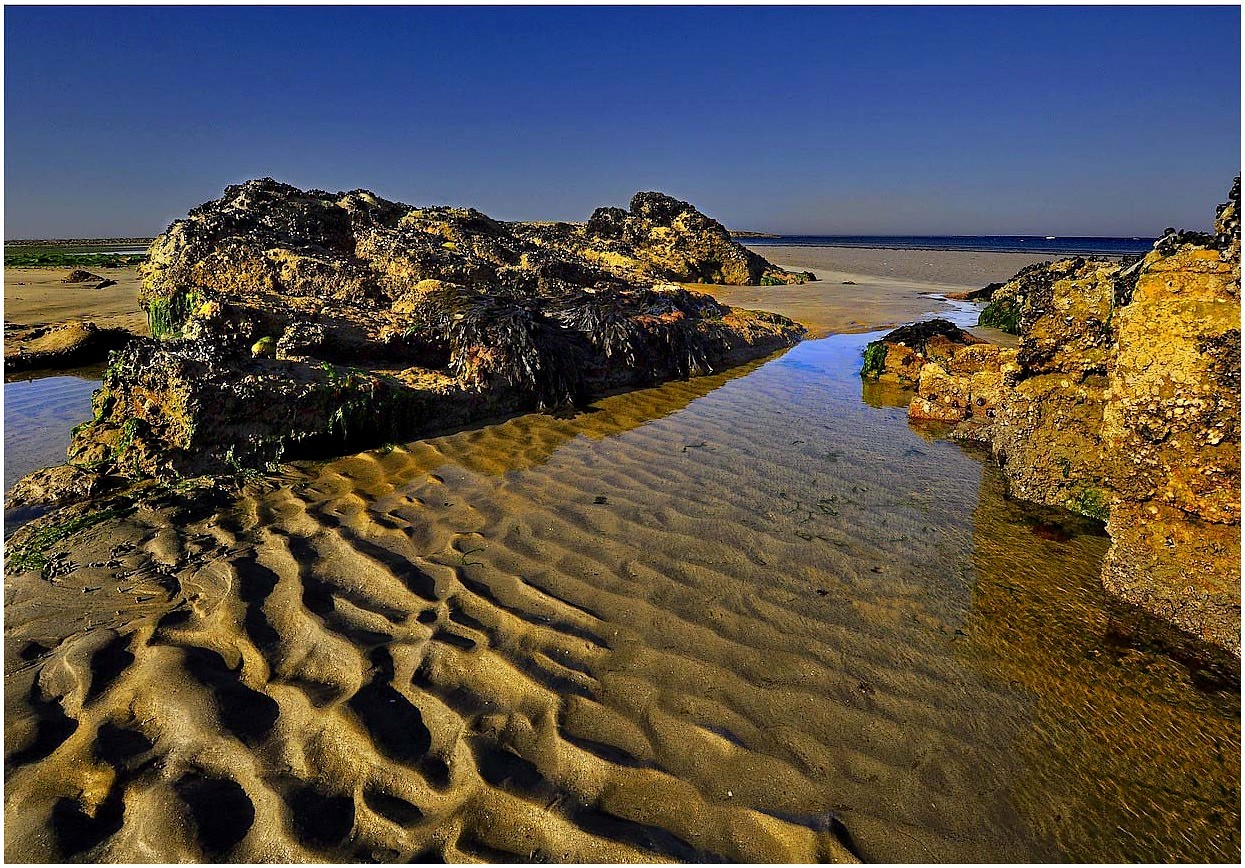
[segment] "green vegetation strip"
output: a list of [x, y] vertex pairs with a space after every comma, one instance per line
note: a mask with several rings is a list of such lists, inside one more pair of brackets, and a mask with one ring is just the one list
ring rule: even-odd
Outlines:
[[171, 296], [151, 299], [147, 304], [148, 322], [151, 335], [157, 338], [168, 336], [179, 337], [183, 326], [193, 313], [204, 302], [200, 296], [192, 291], [178, 292]]
[[23, 252], [6, 253], [4, 260], [5, 268], [61, 267], [100, 268], [128, 267], [137, 265], [145, 261], [147, 257], [143, 254], [88, 253], [83, 254], [60, 252]]
[[1011, 298], [991, 301], [982, 311], [980, 315], [978, 325], [988, 327], [994, 327], [1008, 334], [1017, 335], [1019, 331], [1020, 305], [1017, 299]]
[[46, 553], [52, 546], [82, 530], [86, 529], [104, 521], [127, 514], [131, 509], [122, 507], [109, 507], [98, 511], [79, 515], [59, 524], [52, 524], [31, 532], [22, 544], [12, 549], [8, 555], [7, 566], [10, 571], [22, 572], [34, 570], [41, 571], [49, 562]]

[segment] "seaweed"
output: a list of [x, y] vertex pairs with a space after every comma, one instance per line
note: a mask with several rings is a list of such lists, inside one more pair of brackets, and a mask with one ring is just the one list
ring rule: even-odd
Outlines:
[[151, 298], [146, 305], [150, 332], [153, 338], [179, 337], [186, 322], [202, 303], [202, 298], [192, 290], [178, 291], [170, 296]]
[[709, 355], [705, 337], [694, 321], [681, 312], [657, 318], [652, 324], [649, 341], [657, 351], [650, 356], [654, 361], [648, 372], [655, 379], [664, 373], [658, 365], [658, 360], [663, 359], [668, 362], [671, 370], [675, 375], [684, 379], [712, 373], [714, 369], [708, 360]]
[[587, 298], [578, 303], [555, 312], [554, 316], [560, 324], [581, 334], [609, 360], [619, 360], [629, 366], [635, 365], [637, 360], [636, 351], [640, 344], [640, 331], [618, 293], [603, 297]]
[[888, 350], [884, 342], [880, 340], [869, 343], [864, 350], [864, 358], [861, 376], [867, 379], [878, 379], [884, 371], [886, 358]]
[[574, 339], [575, 333], [561, 326], [558, 321], [537, 308], [538, 300], [506, 292], [487, 294], [478, 290], [447, 287], [429, 295], [413, 326], [430, 328], [449, 344], [449, 368], [455, 376], [480, 385], [486, 382], [500, 382], [531, 396], [541, 410], [575, 403], [583, 393], [583, 352]]
[[36, 570], [41, 571], [48, 565], [49, 559], [46, 555], [47, 550], [57, 543], [81, 531], [107, 520], [128, 514], [133, 508], [121, 507], [108, 507], [95, 512], [83, 513], [58, 524], [49, 524], [31, 532], [20, 545], [15, 546], [8, 554], [6, 568], [11, 571], [22, 572]]
[[113, 452], [114, 459], [119, 459], [125, 455], [133, 445], [136, 438], [142, 433], [142, 429], [148, 426], [137, 417], [128, 417], [123, 422], [120, 429], [121, 433]]
[[761, 277], [760, 286], [772, 286], [801, 285], [817, 279], [814, 273], [807, 271], [794, 272], [766, 271]]
[[1021, 310], [1021, 305], [1019, 299], [1013, 296], [993, 299], [981, 312], [978, 322], [978, 326], [992, 327], [1009, 334], [1015, 335], [1019, 334], [1019, 325]]
[[1088, 486], [1083, 488], [1068, 501], [1067, 505], [1069, 509], [1091, 518], [1104, 522], [1108, 519], [1110, 512], [1109, 501], [1105, 492], [1097, 487]]

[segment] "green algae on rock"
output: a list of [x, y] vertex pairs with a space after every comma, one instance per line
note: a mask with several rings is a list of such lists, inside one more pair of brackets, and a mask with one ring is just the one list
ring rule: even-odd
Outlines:
[[135, 341], [113, 357], [95, 401], [95, 420], [75, 432], [69, 455], [75, 466], [134, 479], [265, 469], [286, 458], [326, 455], [405, 439], [492, 415], [573, 404], [603, 391], [707, 373], [792, 345], [804, 329], [781, 316], [732, 308], [667, 281], [674, 279], [750, 282], [787, 275], [732, 240], [726, 230], [685, 203], [654, 193], [636, 195], [630, 213], [595, 215], [588, 225], [502, 223], [470, 208], [413, 208], [361, 190], [333, 194], [262, 180], [227, 188], [223, 197], [193, 210], [151, 243], [139, 300], [148, 313], [153, 339]]

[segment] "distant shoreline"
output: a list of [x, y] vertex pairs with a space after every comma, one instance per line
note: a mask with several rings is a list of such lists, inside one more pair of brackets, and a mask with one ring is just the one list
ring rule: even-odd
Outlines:
[[[1090, 255], [1125, 256], [1147, 253], [1157, 238], [1114, 236], [1071, 236], [1048, 238], [1037, 236], [835, 236], [787, 235], [739, 230], [730, 232], [733, 238], [761, 247], [777, 246], [890, 250], [981, 252], [1013, 253], [1060, 256]], [[57, 239], [27, 239], [5, 240], [4, 245], [11, 248], [97, 248], [121, 246], [149, 246], [154, 238], [135, 237], [131, 238]], [[910, 239], [910, 243], [903, 243], [902, 239]]]
[[[894, 239], [883, 236], [838, 237], [834, 236], [778, 236], [746, 239], [743, 243], [763, 250], [773, 247], [793, 247], [942, 252], [1003, 253], [1058, 257], [1071, 256], [1096, 256], [1119, 257], [1145, 254], [1151, 250], [1157, 238], [1109, 237], [1085, 237], [1043, 238], [1024, 236], [899, 236]], [[898, 242], [899, 237], [911, 239], [910, 243]]]
[[76, 239], [13, 239], [3, 241], [4, 245], [15, 247], [71, 246], [88, 247], [126, 245], [150, 245], [155, 237], [135, 237], [131, 238], [98, 238]]

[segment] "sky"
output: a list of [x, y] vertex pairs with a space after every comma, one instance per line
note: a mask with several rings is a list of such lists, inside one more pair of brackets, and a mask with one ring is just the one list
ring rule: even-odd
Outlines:
[[266, 175], [304, 188], [365, 189], [410, 204], [468, 204], [500, 219], [584, 219], [600, 204], [625, 205], [636, 190], [660, 190], [687, 200], [732, 228], [807, 234], [967, 234], [1154, 235], [1167, 226], [1205, 228], [1240, 168], [1240, 8], [1215, 8], [430, 8], [4, 8], [4, 239], [149, 236], [233, 183]]

